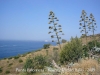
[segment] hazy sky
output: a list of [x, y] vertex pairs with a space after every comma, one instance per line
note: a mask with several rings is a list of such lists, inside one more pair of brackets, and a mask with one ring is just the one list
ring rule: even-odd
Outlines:
[[93, 13], [94, 16], [96, 20], [97, 26], [98, 26], [97, 31], [94, 32], [96, 33], [100, 33], [100, 0], [0, 0], [0, 40], [51, 40], [50, 34], [48, 34], [49, 30], [48, 28], [50, 25], [48, 24], [49, 20], [48, 21], [49, 13], [52, 10], [55, 14], [55, 15], [59, 20], [59, 22], [58, 23], [62, 25], [62, 29], [64, 34], [66, 35], [62, 36], [63, 39], [69, 40], [71, 36], [80, 36], [79, 23], [80, 18], [82, 10], [84, 10], [86, 11], [88, 16], [91, 14], [89, 13]]

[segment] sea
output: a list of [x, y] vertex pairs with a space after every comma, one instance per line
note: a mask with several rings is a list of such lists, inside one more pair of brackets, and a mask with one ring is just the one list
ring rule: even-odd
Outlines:
[[19, 54], [24, 54], [28, 52], [36, 51], [37, 50], [42, 49], [44, 44], [50, 44], [54, 46], [56, 45], [56, 43], [41, 41], [17, 41], [5, 40], [7, 41], [3, 40], [1, 41], [0, 42], [0, 59], [7, 58], [14, 56], [21, 55]]

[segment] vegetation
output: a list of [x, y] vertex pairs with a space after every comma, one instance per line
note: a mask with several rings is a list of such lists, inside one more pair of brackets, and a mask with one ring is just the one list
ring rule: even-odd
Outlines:
[[9, 63], [9, 61], [6, 62]]
[[48, 55], [48, 50], [46, 50], [46, 55]]
[[72, 36], [71, 41], [72, 42], [67, 42], [69, 43], [65, 45], [62, 50], [60, 54], [60, 62], [62, 63], [73, 62], [78, 61], [79, 58], [82, 57], [83, 53], [83, 51], [82, 47], [83, 49], [82, 44], [79, 38], [77, 37], [73, 38]]
[[14, 59], [17, 59], [21, 56], [15, 56]]
[[[90, 41], [88, 44], [90, 51], [94, 46], [95, 48], [95, 42], [94, 44], [95, 41]], [[96, 46], [99, 47], [100, 47], [100, 42], [98, 42], [96, 41]]]
[[[28, 58], [25, 63], [24, 65], [24, 69], [28, 70], [27, 69], [29, 68], [36, 69], [43, 69], [45, 65], [46, 67], [47, 64], [46, 59], [47, 58], [42, 55], [38, 55], [36, 56], [32, 59]], [[33, 73], [32, 71], [31, 73]]]
[[58, 50], [58, 48], [54, 47], [53, 50]]
[[4, 73], [9, 74], [11, 72], [8, 70]]
[[14, 57], [10, 57], [7, 59], [12, 59]]
[[[43, 50], [40, 49], [33, 52], [36, 52], [36, 55], [35, 53], [31, 55], [30, 54], [31, 52], [26, 53], [21, 56], [19, 55], [14, 57], [10, 57], [7, 59], [12, 59], [12, 58], [16, 59], [21, 58], [17, 61], [18, 60], [13, 60], [5, 61], [7, 60], [1, 61], [4, 62], [6, 61], [7, 64], [3, 65], [3, 67], [8, 66], [9, 68], [13, 68], [9, 66], [13, 65], [14, 64], [10, 61], [16, 61], [20, 63], [22, 63], [24, 61], [24, 57], [26, 58], [28, 59], [26, 60], [25, 61], [23, 68], [26, 69], [27, 73], [26, 72], [25, 75], [29, 75], [31, 73], [35, 73], [35, 71], [30, 71], [32, 72], [28, 73], [27, 69], [44, 69], [46, 65], [47, 66], [50, 66], [53, 59], [58, 65], [59, 61], [61, 64], [67, 64], [71, 62], [78, 62], [79, 58], [89, 57], [89, 50], [90, 50], [95, 46], [100, 47], [100, 42], [97, 42], [95, 38], [95, 36], [93, 40], [88, 43], [88, 36], [87, 38], [88, 33], [88, 29], [92, 29], [93, 31], [93, 37], [94, 35], [94, 29], [95, 29], [93, 25], [93, 17], [92, 19], [93, 15], [91, 18], [92, 24], [92, 28], [88, 22], [88, 16], [87, 18], [86, 13], [83, 9], [80, 22], [80, 27], [81, 31], [79, 31], [83, 34], [82, 35], [80, 40], [77, 36], [75, 38], [71, 37], [70, 42], [69, 42], [65, 45], [63, 46], [61, 51], [57, 50], [59, 49], [58, 47], [50, 48], [50, 44], [44, 44], [43, 47], [45, 50]], [[53, 32], [51, 31], [50, 30], [49, 34], [55, 32], [55, 35], [51, 35], [51, 38], [57, 38], [57, 44], [59, 44], [59, 46], [62, 40], [62, 44], [63, 43], [64, 43], [68, 42], [64, 39], [61, 40], [61, 36], [60, 38], [59, 35], [59, 33], [61, 33], [60, 35], [63, 35], [61, 25], [59, 25], [56, 23], [54, 22], [59, 21], [52, 11], [51, 11], [49, 16], [49, 20], [50, 20], [49, 24], [53, 23], [54, 26], [49, 26], [49, 29], [52, 30], [53, 30]], [[94, 65], [97, 65], [97, 62], [90, 60], [88, 61], [90, 62], [86, 61], [85, 62], [85, 63], [82, 62], [78, 64], [81, 64], [77, 66], [84, 68], [83, 69], [88, 66]], [[82, 45], [82, 39], [84, 39], [85, 37], [85, 42], [84, 44], [86, 45]], [[11, 70], [8, 70], [4, 73], [9, 74]], [[0, 68], [0, 73], [3, 73], [1, 72], [5, 69]], [[98, 63], [100, 63], [100, 58], [97, 59]], [[46, 50], [46, 55], [45, 57], [45, 52]], [[51, 41], [54, 42], [54, 40]], [[61, 50], [61, 45], [60, 47]], [[29, 58], [26, 57], [31, 57]], [[1, 64], [3, 63], [0, 63], [0, 65]], [[17, 66], [19, 66], [18, 64]], [[49, 48], [51, 49], [48, 49]], [[49, 51], [50, 50], [52, 51]], [[41, 53], [38, 53], [39, 52]], [[23, 75], [24, 73], [22, 74]]]
[[1, 69], [3, 68], [0, 68], [0, 72], [1, 74], [3, 70]]
[[62, 43], [66, 43], [67, 41], [68, 40], [62, 39]]
[[11, 63], [7, 66], [9, 66], [13, 65], [13, 63]]
[[28, 68], [30, 68], [34, 69], [33, 60], [29, 58], [28, 58], [25, 63], [24, 65], [24, 69], [26, 69], [26, 72]]
[[83, 48], [83, 57], [89, 57], [89, 53], [88, 55], [89, 50], [87, 45], [84, 45]]
[[[49, 24], [53, 23], [53, 26], [49, 26], [50, 31], [47, 33], [49, 34], [53, 33], [54, 31], [55, 35], [51, 35], [51, 38], [57, 38], [57, 45], [58, 43], [61, 50], [61, 44], [60, 46], [61, 40], [60, 42], [61, 38], [60, 35], [64, 35], [64, 33], [62, 33], [62, 31], [61, 24], [60, 26], [57, 22], [59, 21], [57, 17], [56, 17], [54, 12], [52, 11], [50, 11], [49, 15], [49, 19], [48, 17], [49, 21], [48, 25]], [[51, 41], [54, 42], [54, 40]]]
[[19, 63], [23, 62], [23, 60], [21, 59], [19, 59]]
[[44, 44], [43, 48], [46, 49], [48, 49], [50, 45], [51, 44]]
[[55, 60], [56, 63], [59, 63], [59, 53], [57, 49], [54, 49], [53, 51], [53, 55], [52, 59]]

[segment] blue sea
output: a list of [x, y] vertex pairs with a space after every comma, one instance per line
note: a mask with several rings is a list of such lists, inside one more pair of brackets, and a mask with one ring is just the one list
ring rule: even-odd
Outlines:
[[52, 45], [56, 45], [56, 43], [49, 42], [39, 41], [0, 41], [0, 59], [5, 58], [12, 57], [10, 56], [15, 56], [21, 54], [22, 54], [36, 50], [41, 49], [42, 49], [44, 44], [49, 44], [50, 43]]

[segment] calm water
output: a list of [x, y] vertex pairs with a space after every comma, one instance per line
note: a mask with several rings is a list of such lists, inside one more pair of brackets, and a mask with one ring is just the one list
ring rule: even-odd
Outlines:
[[0, 59], [3, 58], [5, 58], [18, 55], [18, 54], [22, 54], [32, 51], [37, 50], [43, 48], [44, 43], [45, 44], [49, 44], [49, 43], [53, 45], [57, 45], [55, 43], [47, 42], [40, 41], [42, 42], [38, 41], [0, 41]]

